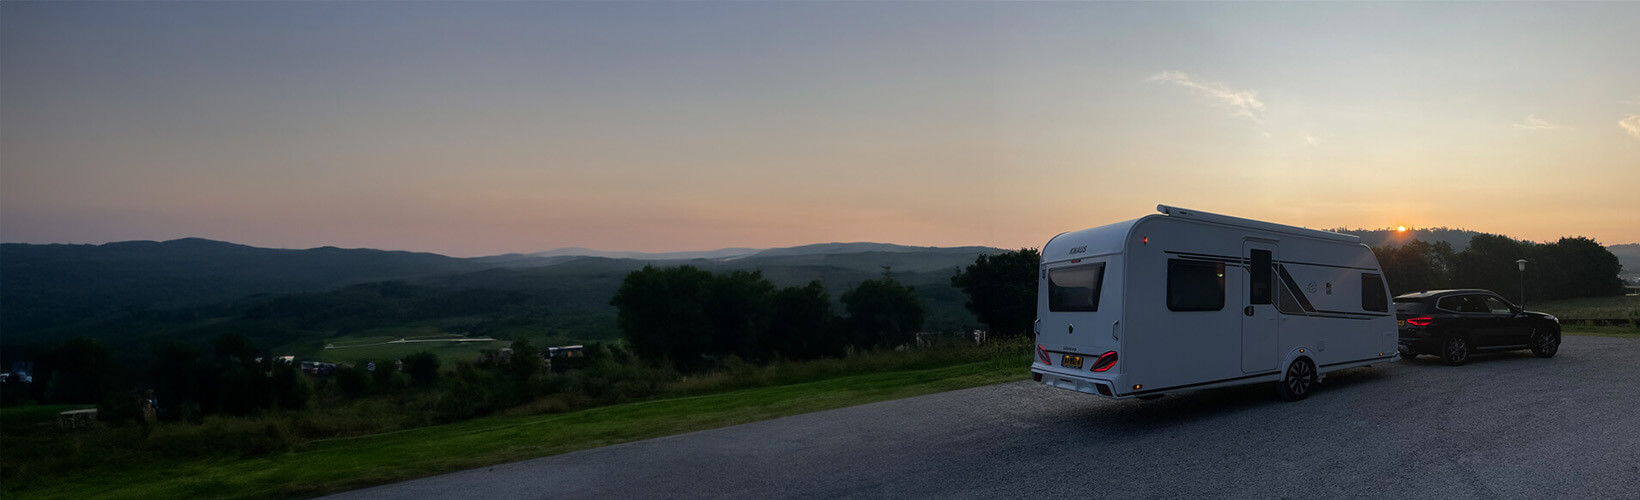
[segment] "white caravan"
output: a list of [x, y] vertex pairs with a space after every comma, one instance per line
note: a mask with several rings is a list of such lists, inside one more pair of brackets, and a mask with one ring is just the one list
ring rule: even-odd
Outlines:
[[1159, 214], [1055, 236], [1043, 247], [1035, 331], [1037, 347], [1032, 379], [1050, 386], [1113, 398], [1146, 397], [1181, 391], [1276, 381], [1281, 397], [1302, 400], [1328, 372], [1398, 359], [1396, 321], [1381, 268], [1373, 253], [1354, 236], [1158, 205]]

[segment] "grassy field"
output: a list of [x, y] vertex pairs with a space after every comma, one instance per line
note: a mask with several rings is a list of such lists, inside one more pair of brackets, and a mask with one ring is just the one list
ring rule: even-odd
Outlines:
[[1525, 307], [1529, 310], [1548, 313], [1563, 319], [1597, 319], [1640, 318], [1640, 296], [1615, 296], [1611, 297], [1583, 298], [1530, 303]]
[[1562, 326], [1562, 333], [1566, 335], [1577, 335], [1598, 336], [1628, 338], [1640, 338], [1640, 329], [1632, 326], [1600, 326], [1578, 325], [1567, 324]]
[[[167, 498], [281, 498], [309, 496], [601, 446], [880, 401], [1024, 379], [1028, 374], [1029, 354], [1020, 349], [973, 356], [958, 364], [927, 367], [910, 356], [865, 356], [866, 367], [843, 360], [791, 364], [786, 367], [746, 368], [757, 372], [751, 377], [728, 374], [696, 378], [676, 388], [672, 394], [695, 394], [547, 415], [498, 415], [449, 424], [365, 436], [308, 442], [289, 452], [243, 458], [184, 459], [116, 451], [60, 475], [4, 481], [0, 488], [6, 498], [74, 498], [97, 497]], [[35, 445], [28, 439], [63, 439], [62, 432], [51, 429], [49, 421], [61, 407], [26, 407], [1, 411], [7, 430], [7, 444]], [[905, 363], [908, 368], [851, 375], [840, 374], [871, 368], [870, 363]], [[98, 442], [70, 437], [71, 447]], [[22, 433], [22, 442], [14, 438], [20, 428], [35, 431]], [[119, 429], [105, 429], [99, 432], [136, 432]], [[735, 389], [738, 385], [771, 385]], [[514, 413], [532, 411], [527, 406]]]
[[428, 342], [385, 343], [324, 349], [301, 359], [337, 363], [350, 363], [363, 360], [387, 360], [402, 359], [421, 351], [428, 351], [438, 355], [444, 365], [452, 366], [458, 361], [472, 361], [477, 359], [481, 350], [497, 350], [508, 346], [510, 341], [474, 342], [430, 341]]
[[1562, 333], [1570, 335], [1584, 335], [1631, 338], [1640, 338], [1640, 327], [1633, 323], [1629, 325], [1607, 325], [1595, 326], [1570, 322], [1566, 320], [1587, 319], [1619, 319], [1623, 318], [1640, 319], [1640, 296], [1620, 296], [1616, 297], [1583, 298], [1541, 302], [1527, 306], [1527, 309], [1552, 314], [1562, 320]]
[[[472, 361], [478, 357], [480, 351], [502, 349], [510, 344], [506, 341], [478, 342], [437, 342], [441, 340], [468, 338], [461, 335], [440, 332], [437, 328], [430, 326], [371, 329], [351, 335], [327, 339], [320, 346], [311, 342], [281, 346], [273, 350], [278, 354], [294, 355], [300, 360], [309, 360], [336, 363], [350, 363], [367, 360], [374, 361], [401, 359], [421, 351], [429, 351], [440, 357], [445, 365], [452, 366], [459, 361]], [[400, 340], [415, 342], [390, 343]]]

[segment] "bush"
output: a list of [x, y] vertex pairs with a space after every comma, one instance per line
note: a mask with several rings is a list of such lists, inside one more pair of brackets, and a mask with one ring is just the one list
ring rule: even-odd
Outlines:
[[421, 351], [410, 356], [404, 360], [405, 371], [410, 376], [413, 386], [429, 386], [437, 381], [439, 372], [439, 358], [430, 351]]
[[347, 367], [338, 367], [336, 374], [336, 383], [339, 390], [348, 397], [357, 398], [368, 394], [370, 382], [369, 372], [362, 366], [356, 365]]

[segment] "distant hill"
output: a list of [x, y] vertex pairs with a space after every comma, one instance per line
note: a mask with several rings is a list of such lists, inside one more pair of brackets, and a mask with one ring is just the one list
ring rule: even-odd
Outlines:
[[834, 242], [785, 248], [770, 249], [757, 252], [752, 256], [759, 257], [841, 254], [852, 254], [872, 252], [883, 253], [911, 253], [932, 252], [937, 253], [996, 252], [1001, 250], [988, 247], [923, 247], [869, 242], [839, 243]]
[[728, 258], [753, 254], [759, 252], [759, 249], [741, 248], [729, 248], [707, 251], [661, 252], [656, 253], [613, 251], [602, 251], [576, 247], [569, 247], [533, 253], [526, 255], [533, 257], [587, 256], [594, 257], [652, 260], [709, 259]]
[[326, 247], [304, 250], [269, 249], [196, 238], [161, 241], [133, 241], [94, 245], [0, 243], [0, 327], [9, 335], [84, 321], [122, 310], [182, 307], [232, 299], [256, 293], [284, 293], [323, 290], [354, 283], [421, 277], [483, 269], [485, 264], [428, 253]]
[[628, 273], [646, 266], [691, 265], [715, 272], [757, 270], [778, 286], [799, 286], [818, 279], [836, 299], [850, 287], [888, 272], [916, 289], [930, 310], [927, 328], [946, 330], [977, 328], [979, 324], [962, 305], [966, 297], [948, 283], [951, 275], [983, 253], [1002, 252], [988, 247], [934, 248], [871, 243], [821, 244], [710, 258], [667, 258], [678, 254], [640, 254], [650, 258], [515, 255], [460, 259], [433, 254], [354, 249], [278, 250], [198, 239], [161, 242], [126, 242], [101, 245], [52, 245], [6, 244], [0, 248], [0, 288], [4, 295], [0, 318], [7, 348], [75, 336], [93, 336], [118, 347], [146, 352], [157, 339], [171, 338], [194, 341], [229, 332], [247, 335], [264, 347], [313, 348], [329, 337], [373, 331], [390, 332], [421, 328], [456, 333], [533, 337], [556, 342], [617, 338], [614, 308], [608, 303]]
[[1640, 244], [1634, 243], [1628, 244], [1610, 245], [1606, 248], [1618, 258], [1623, 268], [1623, 274], [1635, 275], [1640, 274]]
[[760, 257], [838, 254], [873, 252], [906, 253], [931, 251], [968, 250], [994, 251], [988, 247], [924, 247], [865, 242], [843, 243], [832, 242], [791, 247], [767, 249], [731, 248], [703, 251], [663, 252], [650, 253], [646, 252], [605, 251], [576, 247], [570, 247], [526, 254], [518, 253], [472, 258], [473, 261], [501, 264], [517, 268], [521, 263], [531, 266], [550, 265], [566, 261], [570, 257], [593, 257], [650, 261], [677, 260], [728, 260], [756, 256]]

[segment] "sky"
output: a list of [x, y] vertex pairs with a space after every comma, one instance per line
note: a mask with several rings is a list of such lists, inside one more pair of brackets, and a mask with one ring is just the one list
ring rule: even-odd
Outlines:
[[1039, 247], [1057, 233], [1142, 217], [1163, 204], [1313, 228], [1455, 227], [1538, 241], [1585, 235], [1607, 245], [1640, 240], [1640, 2], [1528, 3], [615, 2], [0, 2], [0, 242], [90, 243], [199, 237], [272, 248], [346, 247], [423, 251], [463, 257], [575, 247], [628, 251], [673, 251], [865, 241], [931, 246]]

